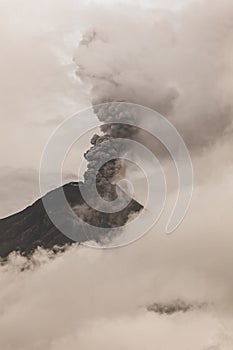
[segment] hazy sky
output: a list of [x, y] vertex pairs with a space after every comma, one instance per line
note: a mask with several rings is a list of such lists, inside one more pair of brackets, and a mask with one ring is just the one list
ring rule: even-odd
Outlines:
[[[79, 16], [80, 6], [83, 10], [88, 2], [75, 1], [42, 1], [38, 3], [25, 0], [21, 3], [12, 0], [8, 1], [3, 0], [0, 5], [1, 27], [0, 39], [2, 44], [0, 71], [1, 76], [0, 89], [0, 101], [2, 132], [0, 143], [1, 166], [0, 179], [2, 184], [0, 192], [1, 196], [0, 216], [4, 216], [20, 209], [29, 204], [39, 196], [37, 175], [39, 167], [41, 155], [48, 138], [56, 126], [66, 118], [81, 108], [91, 105], [89, 99], [81, 88], [74, 72], [76, 68], [72, 60], [79, 41], [81, 24]], [[88, 140], [80, 146], [79, 160], [82, 156], [83, 151], [87, 148]], [[163, 1], [159, 4], [169, 8], [174, 5], [174, 1], [170, 2]], [[90, 2], [88, 7], [92, 8], [92, 4], [102, 3], [98, 1]], [[157, 2], [152, 2], [153, 6], [157, 7]]]

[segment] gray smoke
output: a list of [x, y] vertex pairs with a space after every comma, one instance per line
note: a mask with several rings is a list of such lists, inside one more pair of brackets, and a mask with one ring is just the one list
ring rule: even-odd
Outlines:
[[207, 306], [206, 305], [205, 303], [188, 303], [182, 300], [175, 300], [168, 303], [166, 303], [160, 302], [162, 303], [157, 302], [150, 305], [147, 308], [148, 311], [157, 313], [161, 315], [173, 315], [173, 314], [182, 312], [183, 313], [200, 309], [202, 309]]
[[[77, 67], [77, 74], [91, 93], [91, 99], [98, 103], [105, 101], [124, 101], [140, 104], [156, 110], [171, 120], [183, 137], [189, 148], [194, 151], [200, 151], [204, 147], [212, 145], [220, 137], [232, 130], [232, 113], [233, 109], [232, 86], [232, 60], [231, 60], [233, 32], [232, 22], [233, 16], [233, 3], [228, 0], [219, 1], [215, 0], [211, 2], [203, 0], [173, 12], [142, 8], [131, 5], [110, 7], [102, 5], [86, 13], [84, 17], [84, 25], [88, 28], [77, 50], [75, 60]], [[150, 138], [147, 144], [151, 145], [152, 140]], [[144, 142], [148, 139], [143, 136]]]
[[[117, 181], [121, 180], [124, 174], [125, 167], [125, 163], [123, 159], [124, 155], [129, 151], [127, 146], [120, 140], [126, 138], [132, 138], [137, 135], [138, 131], [134, 126], [121, 123], [121, 119], [132, 121], [133, 117], [133, 110], [130, 106], [126, 107], [124, 103], [119, 102], [117, 103], [109, 103], [93, 106], [94, 112], [98, 118], [103, 124], [101, 127], [102, 135], [95, 134], [91, 140], [92, 147], [83, 155], [88, 162], [87, 169], [84, 175], [84, 184], [85, 190], [89, 198], [91, 198], [95, 205], [99, 202], [99, 196], [106, 201], [111, 202], [119, 198], [124, 209], [119, 211], [116, 206], [112, 213], [107, 214], [100, 211], [96, 210], [86, 203], [76, 208], [77, 215], [86, 222], [97, 227], [112, 228], [124, 226], [132, 215], [140, 211], [142, 207], [137, 203], [132, 200], [132, 198], [128, 198], [128, 194], [118, 187]], [[96, 234], [99, 240], [98, 229]], [[98, 165], [101, 160], [102, 166]], [[95, 195], [95, 187], [97, 191]], [[118, 121], [113, 123], [113, 120]]]
[[[176, 12], [162, 11], [151, 8], [142, 8], [137, 5], [116, 6], [94, 5], [89, 12], [85, 10], [83, 17], [84, 33], [76, 52], [75, 61], [77, 68], [76, 74], [88, 91], [88, 95], [93, 105], [105, 102], [124, 101], [143, 105], [159, 112], [169, 119], [178, 130], [186, 143], [193, 157], [202, 152], [228, 135], [232, 133], [232, 114], [233, 110], [232, 81], [233, 68], [231, 59], [233, 32], [232, 22], [233, 16], [233, 4], [228, 0], [221, 2], [204, 0], [199, 2], [194, 2]], [[95, 112], [100, 121], [109, 125], [101, 127], [104, 138], [95, 136], [93, 140], [94, 146], [86, 156], [89, 164], [85, 179], [88, 183], [96, 172], [95, 165], [95, 157], [103, 156], [105, 147], [111, 143], [111, 139], [125, 133], [125, 137], [139, 140], [156, 153], [164, 155], [157, 141], [140, 130], [125, 129], [120, 125], [111, 125], [111, 115], [116, 112], [96, 107]], [[98, 190], [105, 198], [114, 199], [116, 195], [113, 184], [114, 180], [123, 174], [122, 162], [117, 160], [109, 163], [98, 172], [97, 181]]]
[[[104, 124], [100, 127], [104, 135], [94, 135], [91, 141], [93, 146], [85, 155], [85, 157], [88, 162], [88, 170], [84, 177], [87, 184], [91, 185], [95, 180], [95, 174], [97, 171], [96, 184], [99, 191], [107, 200], [114, 200], [116, 197], [116, 192], [111, 192], [112, 185], [116, 177], [120, 177], [123, 172], [124, 166], [120, 157], [123, 157], [128, 150], [125, 144], [120, 141], [122, 140], [117, 140], [113, 143], [113, 139], [132, 138], [137, 135], [138, 129], [133, 126], [121, 123], [122, 118], [131, 122], [133, 118], [133, 110], [120, 103], [108, 103], [98, 106], [94, 106], [94, 111], [98, 118]], [[99, 170], [95, 168], [98, 164], [97, 159], [101, 159], [105, 164]], [[113, 123], [113, 119], [118, 121], [117, 123]], [[110, 157], [111, 160], [107, 162]]]

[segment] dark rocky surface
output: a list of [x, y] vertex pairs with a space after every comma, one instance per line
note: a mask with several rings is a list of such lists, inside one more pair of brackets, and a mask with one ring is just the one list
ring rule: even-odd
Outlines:
[[[0, 220], [0, 257], [4, 259], [13, 251], [17, 251], [24, 255], [29, 255], [34, 252], [36, 248], [41, 247], [47, 249], [52, 249], [55, 247], [61, 247], [75, 243], [59, 231], [50, 220], [45, 210], [41, 198], [33, 204], [20, 212], [6, 218]], [[116, 218], [113, 213], [109, 221], [109, 214], [100, 213], [96, 213], [93, 209], [91, 217], [99, 220], [102, 227], [109, 227], [109, 232], [112, 227], [118, 227], [117, 222], [117, 218], [119, 215], [123, 216], [126, 223], [130, 214], [138, 212], [143, 208], [138, 202], [132, 200], [129, 204], [123, 211], [116, 214]], [[80, 183], [74, 182], [63, 186], [64, 192], [71, 208], [79, 208], [85, 205], [79, 189]], [[67, 214], [62, 207], [58, 205], [56, 210], [60, 217], [66, 225], [69, 220]], [[78, 242], [81, 243], [87, 241], [87, 237], [82, 225], [78, 229]], [[54, 198], [60, 189], [57, 189], [46, 195]], [[74, 211], [78, 214], [78, 209]]]

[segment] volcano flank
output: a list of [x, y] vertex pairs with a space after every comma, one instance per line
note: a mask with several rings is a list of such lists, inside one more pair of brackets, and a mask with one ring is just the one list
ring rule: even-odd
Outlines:
[[45, 196], [47, 200], [51, 200], [56, 202], [56, 196], [58, 196], [60, 191], [64, 190], [64, 193], [69, 204], [77, 216], [77, 221], [75, 225], [73, 221], [62, 205], [57, 200], [57, 205], [54, 209], [59, 216], [62, 223], [71, 230], [76, 230], [77, 241], [75, 242], [67, 237], [56, 228], [49, 218], [43, 205], [43, 198], [41, 198], [33, 204], [20, 212], [0, 220], [0, 257], [4, 259], [13, 251], [17, 251], [24, 255], [29, 256], [39, 247], [47, 249], [60, 249], [67, 245], [75, 243], [83, 243], [92, 240], [100, 242], [102, 237], [98, 236], [98, 228], [96, 236], [92, 236], [88, 235], [88, 227], [79, 217], [83, 218], [83, 212], [88, 212], [84, 219], [87, 223], [97, 227], [102, 227], [109, 228], [109, 235], [111, 235], [111, 228], [124, 226], [128, 220], [131, 214], [139, 213], [143, 207], [139, 203], [132, 199], [130, 203], [121, 211], [109, 214], [97, 211], [89, 207], [83, 200], [79, 187], [84, 185], [80, 182], [72, 182], [50, 192]]

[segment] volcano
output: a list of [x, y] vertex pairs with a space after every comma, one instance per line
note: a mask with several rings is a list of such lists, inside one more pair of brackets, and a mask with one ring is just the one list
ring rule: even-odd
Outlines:
[[[66, 246], [75, 243], [83, 243], [88, 240], [83, 224], [77, 227], [77, 241], [75, 242], [67, 237], [56, 228], [49, 218], [43, 206], [43, 198], [40, 198], [33, 204], [20, 212], [0, 220], [0, 258], [5, 259], [11, 252], [16, 251], [26, 256], [30, 256], [39, 246], [45, 249], [52, 249], [56, 251]], [[123, 218], [123, 226], [128, 220], [131, 214], [140, 212], [143, 207], [136, 201], [132, 199], [125, 209], [117, 213], [111, 214], [111, 218], [109, 221], [109, 214], [98, 212], [98, 216], [92, 208], [90, 223], [93, 224], [92, 220], [98, 220], [101, 227], [107, 227], [111, 232], [111, 227], [118, 227], [117, 222], [119, 217]], [[46, 196], [54, 199], [60, 190], [63, 189], [68, 202], [77, 215], [79, 214], [77, 208], [82, 208], [85, 204], [80, 191], [81, 182], [72, 182], [50, 192]], [[65, 225], [72, 225], [66, 212], [62, 206], [58, 204], [56, 210], [61, 219]], [[91, 237], [98, 242], [100, 237]]]

